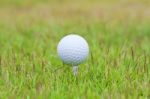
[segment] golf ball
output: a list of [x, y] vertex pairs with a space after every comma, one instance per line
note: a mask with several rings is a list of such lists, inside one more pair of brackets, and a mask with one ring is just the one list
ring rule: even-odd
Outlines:
[[78, 35], [73, 34], [69, 34], [71, 35], [68, 35], [62, 38], [59, 43], [57, 47], [58, 56], [59, 56], [62, 61], [66, 64], [73, 65], [71, 66], [76, 66], [82, 63], [87, 57], [89, 53], [89, 48], [88, 44], [84, 38]]

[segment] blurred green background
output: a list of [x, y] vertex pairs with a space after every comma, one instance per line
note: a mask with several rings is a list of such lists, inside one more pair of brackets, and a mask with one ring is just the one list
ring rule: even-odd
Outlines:
[[[124, 99], [129, 98], [133, 99], [144, 98], [150, 98], [150, 46], [150, 0], [0, 0], [0, 99], [11, 98], [25, 98], [29, 99], [31, 98], [36, 99], [40, 98], [65, 99], [81, 99], [79, 98], [88, 99], [111, 98], [120, 98]], [[72, 75], [71, 67], [62, 64], [57, 55], [57, 44], [62, 37], [71, 33], [75, 33], [81, 35], [88, 41], [90, 48], [90, 54], [88, 60], [79, 67], [79, 74], [77, 78]]]

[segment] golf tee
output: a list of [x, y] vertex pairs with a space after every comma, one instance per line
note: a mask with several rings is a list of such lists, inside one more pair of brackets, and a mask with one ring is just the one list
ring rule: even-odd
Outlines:
[[78, 72], [78, 66], [73, 66], [73, 72], [74, 76], [76, 76]]

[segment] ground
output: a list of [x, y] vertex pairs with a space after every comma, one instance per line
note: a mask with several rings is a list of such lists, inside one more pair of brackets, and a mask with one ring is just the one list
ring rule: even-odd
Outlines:
[[[142, 98], [146, 99], [150, 98], [150, 26], [150, 0], [71, 0], [23, 0], [0, 0], [0, 98], [3, 99], [7, 98], [12, 99], [17, 98], [38, 99], [45, 99], [49, 98], [54, 99], [96, 99], [103, 98], [124, 99], [128, 98], [135, 99]], [[71, 66], [64, 65], [57, 55], [57, 44], [62, 37], [71, 33], [75, 33], [84, 37], [89, 44], [90, 52], [88, 59], [84, 63], [79, 66], [79, 73], [76, 78], [72, 73]]]

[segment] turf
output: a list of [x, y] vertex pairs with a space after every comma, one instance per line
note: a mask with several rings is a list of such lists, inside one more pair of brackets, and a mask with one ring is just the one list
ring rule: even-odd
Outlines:
[[[128, 0], [124, 1], [114, 0], [110, 1], [106, 0], [85, 0], [81, 1], [57, 0], [53, 1], [43, 0], [30, 0], [22, 1], [16, 0], [12, 1], [8, 0], [0, 0], [0, 98], [3, 99], [9, 98], [10, 99], [16, 98], [39, 99], [45, 99], [49, 98], [54, 99], [97, 99], [101, 98], [136, 99], [141, 98], [146, 99], [150, 98], [150, 26], [150, 2], [147, 0]], [[84, 37], [89, 44], [90, 52], [88, 59], [84, 63], [79, 66], [79, 73], [77, 77], [73, 77], [71, 66], [64, 65], [57, 55], [57, 44], [62, 37], [71, 33], [75, 33]]]

